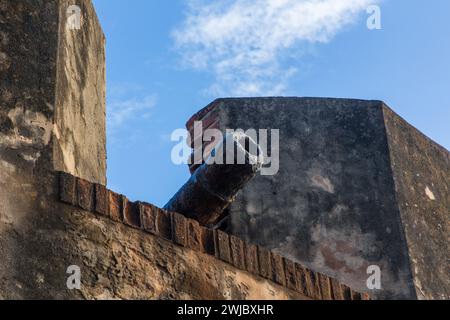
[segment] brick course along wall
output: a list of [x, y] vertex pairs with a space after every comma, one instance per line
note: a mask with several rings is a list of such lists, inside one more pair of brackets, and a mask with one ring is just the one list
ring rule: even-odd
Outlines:
[[131, 202], [124, 196], [113, 192], [98, 184], [94, 184], [66, 173], [61, 172], [59, 182], [59, 200], [68, 204], [124, 224], [130, 228], [137, 229], [185, 248], [217, 258], [239, 270], [247, 272], [254, 276], [263, 278], [289, 290], [293, 290], [301, 296], [318, 300], [370, 300], [369, 294], [357, 292], [335, 280], [306, 268], [262, 247], [249, 244], [240, 239], [219, 230], [213, 230], [200, 226], [198, 222], [187, 218], [180, 214], [166, 211], [150, 204], [139, 202]]

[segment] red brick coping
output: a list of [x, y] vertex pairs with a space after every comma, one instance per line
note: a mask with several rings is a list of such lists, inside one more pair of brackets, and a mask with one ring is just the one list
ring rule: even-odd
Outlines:
[[59, 184], [59, 199], [63, 202], [105, 217], [128, 226], [165, 239], [183, 247], [199, 252], [213, 256], [239, 269], [274, 282], [289, 289], [296, 291], [305, 296], [317, 300], [370, 300], [369, 295], [357, 292], [333, 279], [325, 275], [318, 273], [262, 247], [247, 243], [239, 238], [218, 230], [213, 230], [200, 226], [198, 222], [187, 218], [180, 214], [164, 210], [150, 204], [139, 202], [131, 202], [124, 196], [109, 190], [103, 185], [95, 184], [60, 171]]

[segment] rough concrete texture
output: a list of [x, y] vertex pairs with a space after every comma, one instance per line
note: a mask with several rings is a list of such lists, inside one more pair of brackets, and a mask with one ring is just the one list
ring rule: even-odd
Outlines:
[[450, 157], [450, 152], [438, 145], [416, 130], [387, 107], [383, 107], [389, 145], [391, 162], [396, 191], [396, 196], [400, 210], [403, 228], [405, 233], [416, 292], [420, 299], [450, 299]]
[[[56, 104], [54, 134], [54, 155], [55, 169], [72, 173], [88, 180], [106, 184], [106, 161], [105, 86], [105, 39], [102, 30], [90, 1], [73, 1], [65, 0], [60, 2], [59, 6], [61, 21], [59, 28], [58, 61], [58, 69], [56, 86]], [[78, 5], [81, 10], [81, 30], [71, 30], [67, 22], [67, 8], [71, 5]]]
[[[105, 118], [105, 75], [104, 38], [94, 10], [90, 1], [20, 1], [0, 0], [0, 126], [1, 144], [3, 149], [2, 158], [14, 163], [20, 162], [27, 166], [33, 167], [41, 156], [41, 150], [48, 147], [54, 150], [52, 160], [56, 169], [67, 171], [90, 180], [106, 183]], [[68, 3], [80, 5], [83, 14], [81, 30], [69, 30], [66, 23]]]
[[[360, 291], [366, 290], [367, 268], [371, 265], [378, 265], [382, 271], [382, 290], [374, 292], [374, 296], [380, 298], [417, 298], [416, 289], [425, 291], [418, 297], [449, 297], [448, 244], [449, 185], [448, 152], [435, 146], [431, 141], [420, 142], [424, 139], [412, 126], [396, 124], [397, 116], [393, 115], [386, 123], [390, 130], [386, 131], [385, 119], [386, 107], [379, 101], [301, 98], [267, 98], [245, 99], [219, 99], [205, 109], [198, 118], [208, 118], [208, 113], [215, 113], [221, 129], [280, 129], [280, 172], [274, 176], [258, 176], [245, 187], [230, 208], [228, 231], [248, 241], [273, 249], [313, 269], [335, 278]], [[419, 184], [407, 178], [418, 174], [428, 177]], [[414, 213], [400, 207], [402, 196], [411, 207]], [[435, 202], [426, 197], [426, 186], [438, 198]], [[407, 190], [416, 187], [419, 194]], [[425, 229], [418, 232], [418, 223]], [[428, 216], [422, 220], [418, 216]]]
[[[0, 256], [2, 257], [0, 265], [0, 295], [5, 298], [9, 293], [15, 296], [23, 285], [22, 277], [29, 273], [36, 275], [38, 268], [31, 270], [24, 270], [22, 262], [28, 258], [27, 251], [33, 251], [30, 247], [39, 247], [27, 233], [35, 219], [40, 219], [39, 202], [44, 199], [46, 172], [52, 170], [51, 139], [52, 134], [55, 91], [57, 45], [58, 33], [56, 32], [58, 24], [57, 3], [53, 1], [12, 1], [0, 0], [0, 9], [0, 148]], [[36, 261], [31, 260], [29, 266], [37, 265]], [[42, 179], [35, 179], [42, 174]]]
[[[57, 10], [56, 2], [42, 1], [12, 1], [0, 0], [0, 137], [2, 166], [7, 168], [12, 165], [16, 166], [23, 170], [33, 168], [40, 157], [41, 151], [49, 145], [52, 131], [52, 117], [54, 109], [54, 88], [56, 72], [56, 45], [58, 34], [54, 32], [58, 24], [58, 17], [47, 13]], [[30, 34], [31, 30], [35, 34]]]

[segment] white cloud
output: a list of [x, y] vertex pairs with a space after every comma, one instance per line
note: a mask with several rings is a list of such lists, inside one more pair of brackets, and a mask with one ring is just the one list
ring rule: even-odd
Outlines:
[[112, 102], [108, 105], [109, 109], [109, 124], [112, 126], [120, 126], [127, 120], [138, 117], [148, 117], [151, 109], [155, 106], [156, 102], [155, 96], [147, 96], [141, 99], [132, 98], [125, 100], [117, 100]]
[[107, 114], [109, 128], [115, 128], [124, 125], [127, 121], [139, 118], [145, 118], [150, 116], [150, 113], [156, 104], [156, 95], [153, 94], [149, 95], [142, 95], [142, 90], [139, 86], [128, 84], [119, 85], [111, 86], [108, 93]]
[[360, 13], [365, 11], [368, 6], [378, 2], [378, 0], [224, 0], [212, 2], [208, 0], [190, 0], [185, 20], [173, 33], [176, 46], [181, 53], [186, 64], [195, 69], [213, 71], [216, 81], [208, 90], [213, 94], [228, 94], [240, 96], [249, 95], [275, 95], [283, 93], [287, 89], [289, 78], [299, 70], [282, 63], [289, 53], [300, 52], [307, 44], [327, 43], [343, 28], [354, 22]]

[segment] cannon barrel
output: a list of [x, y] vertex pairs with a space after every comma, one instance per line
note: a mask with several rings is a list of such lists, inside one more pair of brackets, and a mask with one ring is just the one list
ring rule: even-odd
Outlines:
[[216, 225], [220, 220], [224, 218], [224, 211], [234, 200], [236, 195], [244, 186], [249, 181], [255, 176], [260, 169], [263, 163], [263, 156], [259, 147], [255, 141], [248, 136], [242, 133], [233, 133], [227, 135], [220, 144], [216, 146], [205, 163], [200, 166], [186, 183], [163, 208], [166, 210], [182, 214], [189, 218], [198, 220], [200, 224], [211, 227]]

